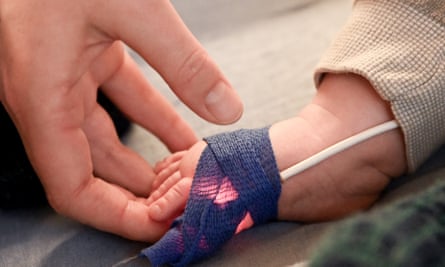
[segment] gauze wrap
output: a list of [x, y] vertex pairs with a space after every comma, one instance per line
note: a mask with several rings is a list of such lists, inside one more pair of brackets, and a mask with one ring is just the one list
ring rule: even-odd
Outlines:
[[235, 234], [246, 227], [240, 225], [242, 221], [249, 227], [253, 224], [261, 224], [277, 218], [277, 205], [281, 190], [280, 176], [272, 149], [267, 128], [252, 130], [241, 130], [216, 135], [204, 139], [208, 145], [202, 153], [195, 173], [189, 198], [183, 215], [175, 220], [171, 228], [162, 239], [152, 246], [143, 250], [142, 255], [148, 257], [153, 266], [168, 264], [174, 266], [186, 266], [193, 262], [208, 256], [218, 249]]

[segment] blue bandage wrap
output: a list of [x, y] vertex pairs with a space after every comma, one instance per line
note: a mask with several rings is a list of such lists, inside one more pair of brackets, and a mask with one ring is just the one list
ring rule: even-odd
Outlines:
[[171, 228], [162, 239], [152, 246], [142, 251], [141, 255], [148, 257], [153, 266], [168, 264], [174, 266], [186, 266], [190, 263], [209, 256], [218, 249], [234, 235], [239, 232], [242, 221], [248, 218], [252, 220], [254, 225], [260, 224], [276, 219], [278, 210], [278, 201], [281, 191], [281, 185], [280, 176], [272, 149], [267, 128], [251, 130], [240, 130], [233, 132], [220, 134], [204, 139], [208, 145], [202, 153], [195, 173], [189, 198], [183, 215], [175, 220]]

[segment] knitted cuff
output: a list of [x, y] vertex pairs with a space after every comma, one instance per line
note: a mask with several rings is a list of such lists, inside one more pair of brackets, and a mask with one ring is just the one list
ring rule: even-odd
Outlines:
[[325, 73], [354, 73], [362, 76], [368, 80], [380, 95], [384, 99], [390, 103], [394, 115], [401, 127], [405, 138], [406, 152], [409, 171], [414, 171], [434, 152], [445, 142], [445, 106], [442, 101], [445, 97], [445, 49], [444, 43], [445, 37], [445, 1], [434, 0], [420, 1], [409, 0], [405, 1], [357, 0], [354, 6], [353, 12], [346, 24], [335, 39], [316, 69], [315, 78], [315, 83], [319, 85]]

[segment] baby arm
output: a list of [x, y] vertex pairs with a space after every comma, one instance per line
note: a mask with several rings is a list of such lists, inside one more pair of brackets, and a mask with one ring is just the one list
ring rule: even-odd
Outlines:
[[[377, 199], [392, 177], [398, 177], [406, 171], [406, 164], [402, 132], [397, 129], [375, 137], [338, 154], [284, 182], [278, 204], [278, 219], [309, 222], [335, 219], [368, 207]], [[374, 126], [394, 119], [388, 103], [382, 100], [369, 83], [359, 76], [351, 74], [329, 74], [325, 78], [312, 101], [295, 117], [275, 124], [268, 130], [277, 165], [281, 171], [346, 138]], [[201, 140], [188, 151], [173, 155], [157, 165], [158, 178], [153, 185], [156, 189], [148, 200], [151, 205], [149, 215], [154, 220], [162, 221], [171, 220], [182, 212], [187, 200], [193, 175], [200, 156], [207, 144]]]

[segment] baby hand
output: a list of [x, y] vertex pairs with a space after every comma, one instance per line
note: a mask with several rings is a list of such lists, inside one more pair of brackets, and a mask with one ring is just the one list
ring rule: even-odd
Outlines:
[[200, 141], [186, 151], [178, 152], [169, 156], [161, 162], [157, 163], [154, 170], [158, 174], [152, 186], [153, 190], [150, 196], [147, 200], [147, 203], [150, 207], [148, 212], [151, 219], [157, 221], [172, 221], [183, 212], [187, 202], [192, 183], [192, 181], [200, 156], [206, 145], [205, 141]]

